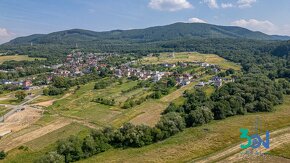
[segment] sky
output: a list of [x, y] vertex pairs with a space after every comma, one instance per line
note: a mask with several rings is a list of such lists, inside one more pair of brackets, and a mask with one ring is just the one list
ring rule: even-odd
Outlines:
[[177, 22], [182, 22], [193, 23], [200, 22], [221, 25], [241, 26], [256, 31], [261, 31], [268, 34], [290, 35], [290, 0], [0, 0], [0, 43], [6, 42], [14, 38], [34, 34], [44, 34], [64, 30], [77, 28], [98, 31], [106, 31], [118, 29], [127, 29], [144, 28], [154, 26], [171, 24]]

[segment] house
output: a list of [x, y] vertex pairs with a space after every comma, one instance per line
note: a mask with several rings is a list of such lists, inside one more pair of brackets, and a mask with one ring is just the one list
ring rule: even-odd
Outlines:
[[120, 78], [122, 77], [122, 70], [118, 69], [116, 69], [115, 72], [115, 76], [116, 76]]
[[218, 73], [219, 71], [220, 70], [216, 68], [212, 68], [212, 70], [214, 73]]
[[184, 74], [183, 77], [188, 80], [190, 80], [194, 77], [192, 75], [188, 74]]
[[217, 76], [215, 76], [211, 79], [212, 83], [215, 83], [213, 84], [217, 87], [221, 87], [223, 83], [223, 79]]
[[32, 81], [30, 80], [27, 80], [23, 81], [23, 87], [28, 88], [31, 86], [32, 86]]
[[194, 86], [196, 87], [203, 87], [207, 84], [204, 82], [199, 82], [199, 83]]
[[191, 81], [187, 79], [183, 79], [180, 83], [181, 86], [183, 86], [187, 85], [191, 83]]
[[1, 81], [2, 83], [3, 84], [5, 85], [12, 84], [12, 82], [8, 80], [3, 80]]
[[160, 74], [156, 74], [153, 78], [154, 83], [155, 82], [159, 81], [162, 77], [162, 75]]
[[203, 67], [209, 67], [211, 65], [207, 63], [201, 63], [200, 66]]

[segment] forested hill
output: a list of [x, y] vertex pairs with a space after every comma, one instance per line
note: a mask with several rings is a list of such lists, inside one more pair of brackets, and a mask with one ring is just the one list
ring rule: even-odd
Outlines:
[[104, 41], [120, 40], [138, 42], [146, 42], [171, 40], [182, 39], [215, 39], [219, 38], [244, 39], [267, 40], [290, 40], [290, 37], [286, 36], [268, 35], [261, 32], [255, 32], [244, 28], [232, 26], [221, 26], [202, 23], [176, 23], [171, 25], [151, 27], [144, 29], [122, 30], [116, 30], [105, 32], [97, 32], [86, 30], [79, 29], [75, 29], [51, 33], [49, 34], [40, 34], [17, 38], [5, 44], [8, 45], [26, 45], [31, 43], [38, 44], [70, 44], [79, 42]]

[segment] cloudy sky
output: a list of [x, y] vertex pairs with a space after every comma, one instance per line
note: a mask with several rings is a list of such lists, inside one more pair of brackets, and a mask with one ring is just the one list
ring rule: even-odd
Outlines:
[[222, 25], [232, 25], [244, 27], [252, 30], [256, 30], [271, 34], [290, 35], [290, 0], [0, 0], [0, 43], [6, 42], [13, 38], [38, 33], [48, 33], [61, 30], [76, 28], [87, 29], [97, 31], [105, 31], [115, 29], [125, 29], [142, 28], [159, 25], [164, 25], [179, 22], [188, 22], [192, 23], [199, 22]]

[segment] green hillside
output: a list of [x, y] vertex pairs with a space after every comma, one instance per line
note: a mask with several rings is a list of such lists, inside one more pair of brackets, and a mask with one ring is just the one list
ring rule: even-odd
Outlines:
[[46, 35], [40, 34], [17, 38], [5, 44], [11, 45], [28, 44], [32, 42], [36, 44], [54, 44], [58, 43], [65, 44], [70, 44], [76, 42], [106, 40], [114, 40], [139, 41], [143, 42], [154, 41], [158, 41], [178, 39], [200, 39], [223, 38], [237, 38], [244, 39], [267, 40], [282, 40], [289, 39], [289, 37], [281, 36], [274, 36], [263, 34], [265, 33], [251, 31], [247, 29], [239, 27], [231, 26], [222, 26], [200, 23], [176, 23], [171, 25], [151, 27], [144, 29], [122, 30], [116, 30], [105, 32], [97, 32], [86, 30], [79, 29], [75, 29], [51, 33]]

